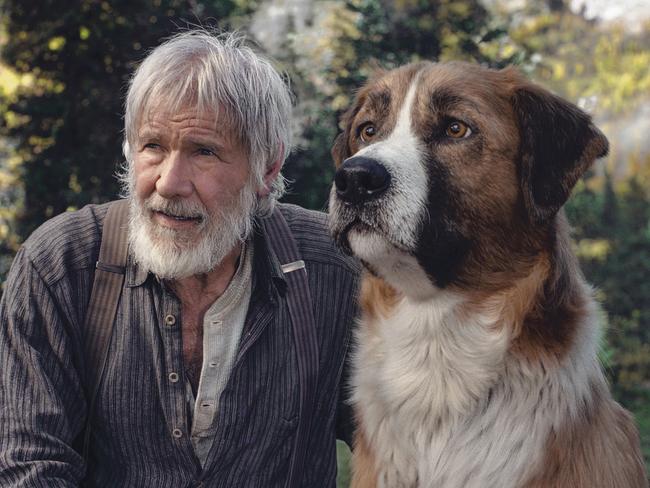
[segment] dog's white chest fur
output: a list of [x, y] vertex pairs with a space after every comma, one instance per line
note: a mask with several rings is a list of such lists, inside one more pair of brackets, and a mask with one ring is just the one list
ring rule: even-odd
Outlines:
[[587, 378], [577, 372], [540, 373], [539, 366], [531, 368], [507, 354], [511, 328], [496, 323], [498, 316], [459, 316], [459, 298], [450, 294], [442, 295], [436, 300], [424, 303], [414, 303], [402, 298], [391, 317], [377, 320], [359, 327], [359, 344], [353, 381], [356, 388], [355, 402], [360, 411], [366, 436], [371, 445], [377, 447], [378, 486], [385, 488], [411, 487], [478, 488], [494, 487], [505, 488], [520, 486], [527, 475], [539, 465], [549, 430], [572, 413], [571, 405], [562, 399], [565, 388], [573, 390], [569, 396], [575, 400], [577, 386]]

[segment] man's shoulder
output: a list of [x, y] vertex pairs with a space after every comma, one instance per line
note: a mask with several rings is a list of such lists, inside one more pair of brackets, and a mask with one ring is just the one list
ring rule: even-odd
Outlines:
[[300, 249], [301, 254], [304, 260], [318, 262], [342, 267], [355, 274], [359, 272], [359, 264], [354, 258], [344, 255], [334, 242], [330, 234], [328, 225], [327, 214], [323, 212], [308, 209], [292, 204], [278, 204], [277, 206], [283, 215]]
[[302, 226], [307, 226], [309, 232], [314, 232], [319, 235], [323, 235], [327, 234], [328, 226], [326, 213], [319, 211], [307, 209], [294, 204], [282, 203], [278, 203], [277, 207], [281, 212], [294, 233], [299, 232]]
[[104, 218], [110, 204], [89, 204], [78, 210], [66, 212], [56, 216], [44, 223], [33, 232], [23, 244], [24, 253], [46, 282], [51, 284], [59, 280], [67, 273], [74, 272], [85, 269], [93, 269], [98, 255], [101, 241], [101, 230]]

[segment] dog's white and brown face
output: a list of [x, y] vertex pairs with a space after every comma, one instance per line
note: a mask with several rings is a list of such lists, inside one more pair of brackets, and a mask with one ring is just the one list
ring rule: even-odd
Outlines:
[[331, 228], [337, 243], [360, 258], [368, 269], [408, 295], [424, 298], [445, 287], [486, 291], [498, 289], [529, 272], [540, 250], [549, 245], [547, 228], [579, 177], [595, 158], [607, 153], [607, 140], [591, 123], [589, 117], [571, 104], [530, 83], [512, 69], [497, 71], [463, 63], [440, 64], [419, 63], [381, 74], [364, 86], [343, 119], [344, 132], [339, 135], [332, 152], [338, 168], [330, 199]]

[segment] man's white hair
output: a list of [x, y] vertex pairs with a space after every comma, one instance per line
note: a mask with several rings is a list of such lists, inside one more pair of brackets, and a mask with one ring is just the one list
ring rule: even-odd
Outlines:
[[[262, 189], [264, 174], [279, 158], [282, 164], [291, 150], [291, 96], [286, 82], [266, 58], [246, 46], [244, 37], [236, 33], [215, 34], [203, 29], [195, 29], [175, 35], [151, 51], [135, 72], [130, 82], [125, 105], [125, 127], [123, 151], [127, 164], [120, 176], [125, 194], [131, 194], [133, 187], [133, 158], [139, 127], [151, 113], [162, 110], [171, 113], [187, 108], [216, 113], [219, 126], [227, 124], [232, 132], [248, 151], [253, 185]], [[256, 210], [257, 215], [265, 215], [271, 212], [275, 202], [284, 192], [284, 178], [279, 174], [271, 185], [269, 196], [260, 200]]]

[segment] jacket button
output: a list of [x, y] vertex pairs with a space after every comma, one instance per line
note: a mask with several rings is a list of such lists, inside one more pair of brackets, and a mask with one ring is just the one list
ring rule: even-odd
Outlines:
[[165, 316], [164, 320], [166, 325], [170, 327], [175, 325], [176, 321], [175, 315], [169, 314]]
[[181, 438], [183, 434], [181, 430], [177, 428], [172, 431], [173, 438], [174, 437], [178, 439]]
[[177, 373], [173, 372], [168, 375], [168, 377], [170, 382], [174, 383], [178, 382], [179, 378], [179, 376]]

